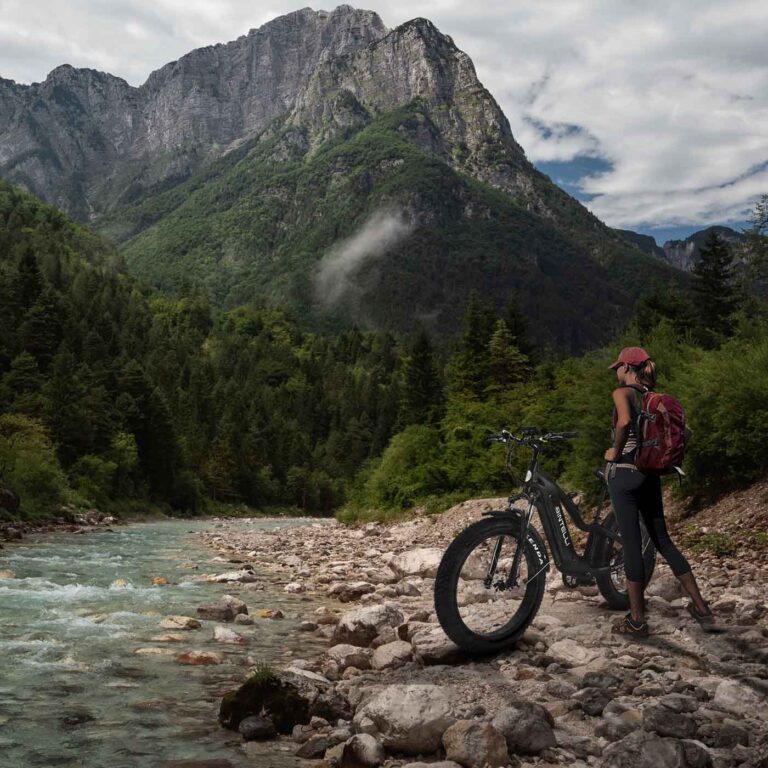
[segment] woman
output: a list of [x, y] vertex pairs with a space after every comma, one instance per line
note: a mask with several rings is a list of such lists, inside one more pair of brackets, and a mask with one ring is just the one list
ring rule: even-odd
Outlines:
[[642, 638], [648, 636], [648, 626], [644, 614], [644, 576], [639, 515], [641, 515], [654, 546], [665, 559], [692, 599], [687, 607], [692, 617], [706, 628], [713, 628], [712, 610], [702, 597], [688, 562], [669, 537], [664, 518], [660, 476], [642, 473], [634, 466], [634, 456], [638, 443], [636, 418], [641, 408], [642, 392], [655, 388], [656, 378], [655, 365], [644, 349], [637, 347], [629, 347], [622, 350], [618, 358], [609, 368], [615, 370], [619, 385], [613, 392], [614, 408], [614, 431], [613, 446], [606, 451], [605, 458], [610, 464], [607, 474], [609, 490], [623, 544], [625, 571], [629, 598], [630, 612], [613, 623], [612, 633]]

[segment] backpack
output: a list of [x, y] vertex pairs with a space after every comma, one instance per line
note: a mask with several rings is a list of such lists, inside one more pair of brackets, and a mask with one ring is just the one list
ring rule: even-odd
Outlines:
[[686, 425], [685, 413], [680, 401], [668, 394], [663, 394], [651, 391], [643, 391], [641, 406], [636, 418], [638, 446], [635, 455], [634, 463], [641, 472], [649, 474], [684, 474], [681, 468], [683, 462], [686, 444], [691, 434]]

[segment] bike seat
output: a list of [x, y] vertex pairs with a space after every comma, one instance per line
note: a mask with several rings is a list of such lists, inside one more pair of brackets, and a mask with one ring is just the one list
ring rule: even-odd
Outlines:
[[598, 468], [593, 471], [593, 473], [596, 478], [602, 482], [605, 482], [605, 473], [603, 468]]

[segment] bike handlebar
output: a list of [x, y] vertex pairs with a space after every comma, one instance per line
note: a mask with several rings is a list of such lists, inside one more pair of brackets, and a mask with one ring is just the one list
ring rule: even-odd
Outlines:
[[576, 431], [550, 432], [540, 435], [535, 433], [539, 431], [535, 428], [527, 427], [521, 429], [522, 435], [518, 436], [513, 434], [506, 429], [502, 429], [499, 435], [491, 435], [485, 438], [483, 442], [487, 445], [493, 442], [515, 442], [522, 445], [532, 446], [536, 443], [545, 443], [562, 441], [574, 438], [580, 434]]

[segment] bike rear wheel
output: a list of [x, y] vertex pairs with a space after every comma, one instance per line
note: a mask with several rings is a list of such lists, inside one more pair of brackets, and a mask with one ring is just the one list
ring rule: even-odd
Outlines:
[[517, 586], [508, 586], [507, 581], [517, 546], [521, 520], [512, 514], [500, 513], [474, 523], [459, 534], [443, 555], [435, 580], [435, 606], [437, 617], [446, 634], [459, 646], [470, 653], [491, 653], [512, 647], [522, 635], [538, 611], [544, 594], [547, 563], [546, 551], [542, 540], [534, 528], [529, 528], [523, 546], [519, 562]]
[[[611, 607], [620, 610], [629, 610], [629, 603], [624, 566], [623, 548], [621, 543], [608, 538], [604, 538], [598, 552], [598, 565], [611, 565], [611, 572], [597, 575], [596, 580], [599, 591]], [[656, 552], [647, 530], [641, 519], [640, 524], [645, 579], [644, 587], [650, 582], [655, 567], [656, 557]], [[606, 518], [603, 524], [610, 530], [617, 530], [617, 522], [612, 511]]]

